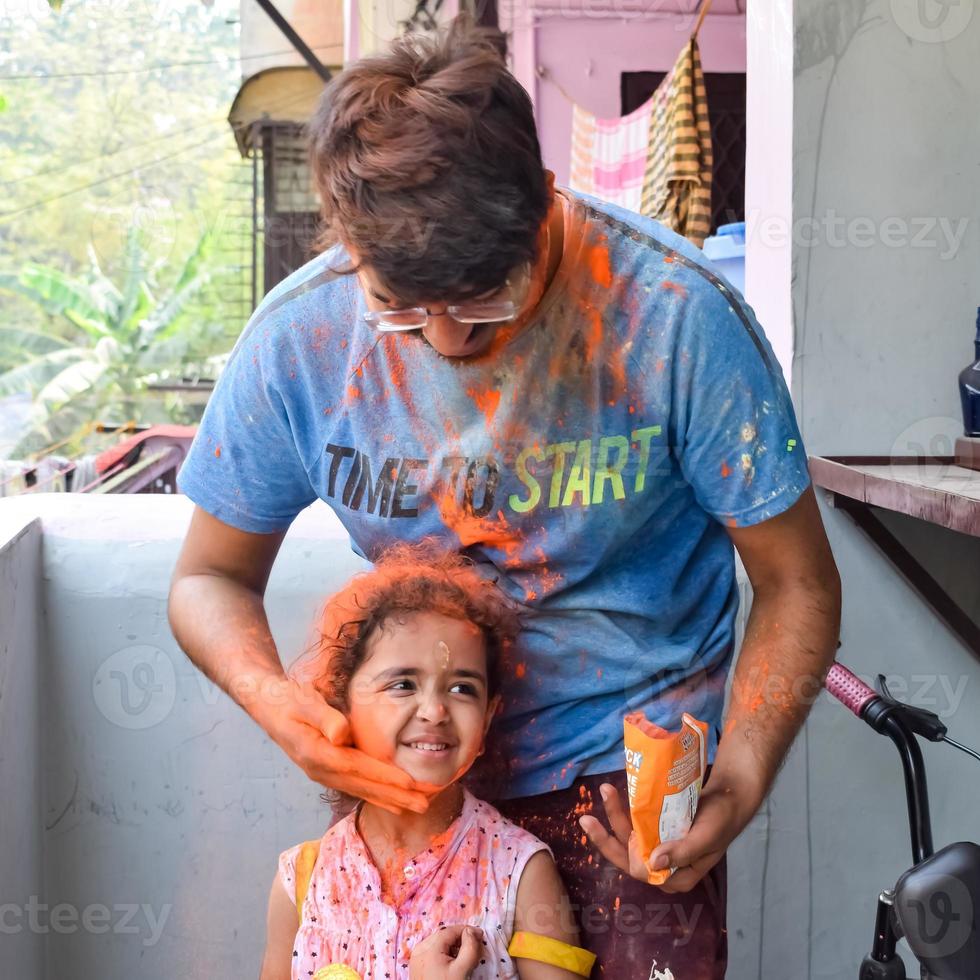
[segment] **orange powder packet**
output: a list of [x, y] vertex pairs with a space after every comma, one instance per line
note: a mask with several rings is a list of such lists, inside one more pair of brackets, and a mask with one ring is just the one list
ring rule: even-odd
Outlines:
[[[640, 849], [645, 861], [659, 844], [684, 837], [693, 822], [705, 774], [708, 724], [683, 713], [681, 730], [671, 733], [648, 721], [642, 712], [634, 712], [624, 717], [624, 736], [629, 807]], [[648, 872], [648, 883], [659, 885], [665, 882], [676, 868]]]

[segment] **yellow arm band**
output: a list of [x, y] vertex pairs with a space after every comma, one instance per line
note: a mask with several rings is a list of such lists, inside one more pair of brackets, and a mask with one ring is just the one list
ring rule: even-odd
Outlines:
[[509, 955], [513, 958], [525, 958], [556, 966], [586, 978], [590, 976], [596, 957], [585, 949], [568, 944], [553, 938], [528, 932], [515, 932], [508, 948]]
[[302, 911], [305, 898], [308, 891], [313, 872], [319, 853], [319, 840], [306, 842], [301, 846], [295, 862], [295, 896], [298, 919], [300, 926], [302, 923]]

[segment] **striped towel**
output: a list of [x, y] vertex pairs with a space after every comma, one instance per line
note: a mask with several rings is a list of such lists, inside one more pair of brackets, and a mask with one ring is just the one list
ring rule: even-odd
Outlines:
[[570, 187], [636, 212], [640, 211], [648, 162], [653, 100], [649, 99], [626, 117], [610, 120], [598, 118], [577, 105], [573, 106], [572, 160]]
[[628, 115], [614, 120], [600, 119], [575, 104], [573, 109], [571, 188], [653, 217], [701, 246], [712, 228], [711, 194], [713, 158], [706, 92], [697, 41], [693, 37], [681, 52], [673, 68], [647, 102]]

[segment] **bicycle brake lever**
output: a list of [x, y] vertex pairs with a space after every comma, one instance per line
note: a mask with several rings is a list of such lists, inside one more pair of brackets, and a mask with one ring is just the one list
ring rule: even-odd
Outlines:
[[889, 707], [889, 714], [897, 715], [914, 733], [934, 742], [941, 742], [947, 734], [947, 728], [935, 713], [927, 710], [906, 704], [895, 699], [890, 693], [884, 674], [877, 674], [877, 688], [882, 699]]

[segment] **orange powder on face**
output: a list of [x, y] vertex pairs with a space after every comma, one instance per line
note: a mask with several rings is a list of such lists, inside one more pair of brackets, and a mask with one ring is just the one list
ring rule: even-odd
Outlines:
[[550, 227], [555, 215], [556, 209], [565, 214], [561, 200], [557, 195], [552, 194], [552, 202], [549, 211], [539, 229], [537, 240], [537, 249], [538, 259], [530, 270], [527, 295], [524, 301], [524, 312], [514, 320], [500, 325], [495, 331], [489, 347], [481, 356], [487, 358], [496, 358], [510, 342], [518, 336], [537, 313], [538, 307], [545, 294], [547, 285], [546, 280], [550, 262], [553, 257]]

